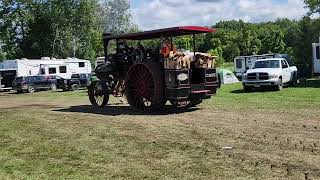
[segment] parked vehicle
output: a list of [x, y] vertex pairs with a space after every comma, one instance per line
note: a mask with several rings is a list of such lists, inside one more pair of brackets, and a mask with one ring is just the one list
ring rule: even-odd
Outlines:
[[263, 86], [271, 86], [276, 88], [276, 90], [282, 90], [283, 86], [283, 84], [292, 83], [290, 84], [295, 84], [297, 80], [297, 68], [294, 66], [289, 66], [289, 64], [286, 59], [282, 58], [270, 58], [272, 59], [257, 60], [255, 63], [253, 68], [249, 70], [242, 76], [242, 80], [243, 86], [245, 93], [253, 89], [251, 88], [259, 88]]
[[[162, 109], [167, 101], [177, 108], [194, 106], [201, 103], [203, 99], [209, 98], [216, 93], [218, 82], [218, 78], [216, 70], [214, 66], [214, 57], [206, 54], [196, 52], [196, 34], [211, 33], [216, 31], [208, 27], [188, 26], [182, 26], [148, 31], [136, 33], [115, 35], [105, 33], [103, 36], [105, 51], [105, 63], [98, 65], [95, 70], [95, 74], [99, 80], [93, 81], [88, 89], [89, 100], [94, 106], [103, 107], [108, 103], [110, 93], [117, 97], [125, 96], [130, 106], [139, 111], [150, 111]], [[192, 35], [193, 39], [193, 53], [179, 52], [173, 43], [173, 38], [184, 35]], [[150, 39], [159, 39], [159, 48], [150, 49], [150, 47], [145, 47], [140, 43]], [[131, 47], [126, 42], [131, 40], [138, 41], [137, 46]], [[115, 44], [115, 51], [110, 50], [111, 42]]]
[[58, 87], [59, 89], [63, 89], [64, 91], [69, 90], [76, 91], [83, 87], [87, 87], [90, 86], [90, 82], [91, 74], [73, 74], [70, 79], [66, 79], [62, 78], [62, 79], [58, 81]]
[[96, 67], [101, 64], [105, 63], [105, 57], [98, 57], [95, 62], [95, 67]]
[[279, 54], [273, 53], [271, 54], [256, 55], [246, 56], [239, 56], [234, 58], [234, 66], [235, 74], [237, 77], [237, 78], [241, 80], [243, 74], [247, 72], [247, 70], [252, 69], [256, 61], [261, 59], [276, 58], [282, 58], [286, 59], [290, 66], [294, 65], [289, 55], [285, 54]]
[[[8, 91], [12, 89], [12, 83], [16, 76], [16, 70], [12, 68], [9, 66], [7, 67], [6, 68], [6, 69], [0, 69], [0, 91]], [[1, 62], [0, 64], [1, 65]], [[1, 68], [1, 66], [0, 67]]]
[[44, 76], [29, 76], [27, 77], [16, 77], [13, 82], [13, 90], [16, 90], [18, 93], [22, 92], [26, 92], [33, 93], [38, 90], [47, 90], [51, 89], [52, 90], [56, 90], [57, 88], [57, 80], [53, 78], [51, 78]]
[[320, 37], [319, 39], [319, 43], [314, 43], [312, 44], [313, 50], [313, 73], [316, 75], [320, 75]]
[[66, 79], [70, 79], [72, 74], [81, 73], [91, 73], [92, 70], [90, 60], [83, 60], [74, 58], [62, 59], [58, 59], [42, 58], [40, 59], [34, 59], [32, 60], [28, 59], [8, 60], [0, 63], [0, 75], [1, 77], [0, 88], [11, 88], [13, 80], [17, 77], [38, 76], [36, 75], [51, 76], [59, 76]]
[[12, 88], [12, 83], [15, 77], [15, 71], [1, 71], [0, 69], [0, 91], [10, 91]]

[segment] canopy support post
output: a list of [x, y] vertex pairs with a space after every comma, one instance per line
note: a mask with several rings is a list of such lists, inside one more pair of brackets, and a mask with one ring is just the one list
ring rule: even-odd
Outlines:
[[196, 49], [195, 38], [195, 34], [192, 35], [193, 39], [193, 47], [194, 57], [194, 61], [195, 59], [196, 53]]
[[171, 48], [170, 46], [170, 51], [173, 51], [173, 38], [171, 34], [170, 38]]

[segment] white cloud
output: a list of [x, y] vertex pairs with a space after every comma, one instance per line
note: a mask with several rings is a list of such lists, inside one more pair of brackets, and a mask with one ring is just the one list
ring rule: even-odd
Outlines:
[[221, 20], [241, 19], [247, 22], [258, 22], [274, 20], [278, 18], [282, 18], [297, 19], [303, 16], [307, 11], [304, 7], [303, 0], [289, 0], [286, 2], [277, 3], [273, 0], [205, 0], [177, 0], [173, 1], [169, 0], [147, 0], [138, 5], [133, 10], [134, 21], [144, 30], [183, 25], [197, 25], [210, 26]]

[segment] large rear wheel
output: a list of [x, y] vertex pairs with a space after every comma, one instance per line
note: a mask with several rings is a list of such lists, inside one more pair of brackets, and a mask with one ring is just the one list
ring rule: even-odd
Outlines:
[[100, 81], [94, 81], [96, 82], [92, 82], [92, 83], [88, 88], [88, 93], [89, 99], [92, 105], [98, 107], [102, 108], [102, 107], [106, 106], [109, 100], [109, 92], [107, 87], [105, 83], [103, 83]]
[[163, 76], [163, 72], [158, 63], [147, 63], [145, 64], [136, 64], [131, 67], [128, 72], [126, 80], [126, 94], [128, 102], [131, 106], [140, 111], [150, 111], [162, 109], [165, 103], [164, 93]]

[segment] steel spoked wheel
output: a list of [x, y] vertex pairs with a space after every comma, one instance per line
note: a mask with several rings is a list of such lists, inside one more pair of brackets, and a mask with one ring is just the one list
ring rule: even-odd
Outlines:
[[92, 105], [99, 107], [103, 107], [106, 106], [109, 100], [109, 92], [105, 84], [99, 81], [95, 82], [94, 82], [89, 86], [88, 91], [89, 99]]
[[161, 74], [160, 66], [157, 64], [134, 64], [130, 69], [127, 75], [126, 86], [126, 94], [128, 102], [131, 106], [137, 109], [142, 111], [151, 110], [161, 109], [164, 105], [164, 97], [163, 80]]

